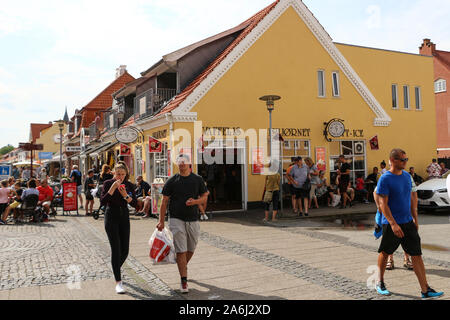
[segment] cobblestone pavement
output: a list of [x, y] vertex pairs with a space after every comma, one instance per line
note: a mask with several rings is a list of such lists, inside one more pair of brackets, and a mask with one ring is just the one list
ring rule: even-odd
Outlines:
[[[376, 263], [377, 246], [348, 236], [348, 231], [341, 233], [334, 229], [308, 227], [308, 221], [265, 225], [243, 219], [216, 216], [203, 224], [198, 248], [190, 265], [191, 293], [186, 296], [178, 293], [179, 277], [176, 265], [151, 265], [148, 255], [148, 238], [156, 226], [156, 220], [131, 217], [132, 234], [130, 254], [123, 268], [123, 276], [128, 295], [123, 298], [140, 300], [205, 299], [253, 299], [417, 299], [417, 282], [412, 272], [400, 270], [388, 274], [389, 279], [399, 291], [391, 297], [380, 297], [374, 290], [367, 287], [367, 266]], [[110, 264], [110, 250], [103, 224], [103, 217], [98, 220], [82, 216], [61, 216], [42, 224], [9, 225], [0, 227], [0, 299], [17, 298], [18, 292], [25, 297], [33, 297], [34, 288], [51, 288], [56, 285], [65, 286], [69, 282], [79, 280], [85, 288], [93, 288], [92, 282], [97, 282], [97, 290], [72, 292], [71, 297], [75, 299], [83, 299], [90, 296], [96, 299], [121, 299], [113, 291], [113, 279]], [[445, 252], [438, 255], [425, 255], [424, 259], [432, 281], [445, 291], [449, 291], [450, 263]], [[435, 225], [430, 221], [424, 227], [424, 233], [439, 229], [444, 236], [448, 226]], [[48, 295], [41, 294], [44, 300]], [[398, 262], [402, 256], [398, 253]], [[447, 245], [446, 238], [442, 245]]]
[[[88, 222], [91, 218], [81, 216], [77, 217], [64, 216], [42, 224], [27, 224], [2, 226], [0, 230], [0, 291], [27, 287], [52, 285], [108, 279], [113, 279], [110, 264], [110, 249], [105, 236], [92, 228]], [[168, 299], [181, 298], [176, 293], [164, 284], [132, 257], [129, 257], [124, 268], [123, 279], [129, 295], [136, 299]]]

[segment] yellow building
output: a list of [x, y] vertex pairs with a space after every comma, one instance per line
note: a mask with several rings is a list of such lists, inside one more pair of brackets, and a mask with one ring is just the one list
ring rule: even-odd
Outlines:
[[[133, 146], [133, 152], [140, 148], [139, 160], [144, 163], [142, 172], [150, 182], [156, 177], [169, 177], [176, 169], [167, 152], [158, 155], [148, 153], [148, 139], [152, 136], [165, 143], [172, 156], [191, 150], [194, 160], [193, 171], [207, 176], [208, 167], [201, 155], [213, 151], [238, 162], [231, 165], [218, 165], [215, 169], [222, 180], [217, 181], [224, 204], [216, 210], [247, 209], [250, 204], [261, 201], [265, 176], [256, 173], [252, 161], [261, 150], [266, 162], [268, 145], [259, 135], [259, 130], [268, 131], [269, 115], [265, 103], [259, 100], [261, 96], [274, 94], [282, 97], [276, 102], [272, 117], [272, 126], [283, 138], [280, 152], [285, 170], [294, 156], [311, 157], [316, 163], [322, 158], [329, 180], [336, 170], [335, 163], [338, 156], [344, 153], [352, 167], [353, 180], [357, 175], [367, 176], [383, 160], [387, 162], [390, 150], [399, 147], [405, 150], [410, 160], [407, 166], [414, 166], [418, 174], [426, 176], [425, 170], [431, 159], [436, 156], [435, 107], [433, 88], [433, 59], [427, 56], [335, 43], [301, 0], [281, 0], [275, 2], [247, 21], [238, 37], [187, 87], [150, 120], [137, 122], [136, 126], [144, 131], [144, 141]], [[237, 193], [230, 196], [237, 204], [228, 206], [225, 200], [231, 188]], [[251, 132], [257, 132], [258, 145], [252, 145]], [[212, 142], [219, 131], [226, 136], [220, 141]], [[378, 147], [369, 142], [376, 137]], [[233, 183], [223, 184], [228, 177]], [[324, 151], [324, 160], [320, 155]], [[160, 168], [165, 165], [166, 171]]]

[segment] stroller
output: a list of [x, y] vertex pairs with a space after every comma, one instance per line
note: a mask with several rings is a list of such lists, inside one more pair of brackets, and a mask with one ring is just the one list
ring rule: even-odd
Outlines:
[[[98, 219], [101, 214], [104, 215], [106, 210], [106, 206], [102, 206], [100, 202], [100, 205], [98, 209], [96, 210], [94, 210], [92, 215], [95, 220], [99, 220]], [[104, 186], [99, 184], [97, 187], [97, 191], [95, 195], [98, 199], [101, 199], [101, 196], [103, 187]]]

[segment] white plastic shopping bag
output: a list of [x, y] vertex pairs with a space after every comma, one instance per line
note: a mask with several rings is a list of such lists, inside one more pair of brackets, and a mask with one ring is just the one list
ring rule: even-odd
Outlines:
[[173, 236], [170, 230], [165, 228], [161, 231], [155, 229], [149, 241], [150, 251], [149, 255], [151, 260], [154, 264], [164, 264], [166, 263], [171, 264], [176, 263], [176, 259], [175, 248], [173, 242]]
[[97, 194], [98, 190], [98, 186], [97, 188], [91, 190], [91, 195], [95, 198]]
[[341, 198], [341, 195], [335, 194], [333, 196], [332, 207], [336, 207], [340, 202]]

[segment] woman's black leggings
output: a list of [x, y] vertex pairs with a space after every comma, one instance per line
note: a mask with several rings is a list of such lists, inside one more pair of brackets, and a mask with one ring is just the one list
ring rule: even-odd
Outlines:
[[121, 281], [121, 267], [127, 258], [129, 251], [130, 227], [129, 213], [128, 209], [118, 208], [112, 208], [108, 206], [105, 213], [105, 228], [109, 241], [111, 249], [111, 260], [114, 276], [116, 281]]

